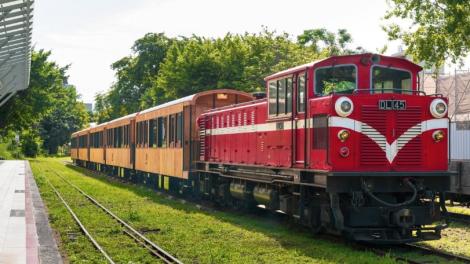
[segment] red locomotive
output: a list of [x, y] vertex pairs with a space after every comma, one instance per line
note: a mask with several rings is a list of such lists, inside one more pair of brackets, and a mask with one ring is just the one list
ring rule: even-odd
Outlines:
[[[181, 153], [191, 164], [187, 164], [188, 172], [183, 178], [170, 175], [168, 187], [161, 184], [161, 174], [135, 168], [128, 170], [129, 177], [140, 179], [145, 175], [143, 182], [153, 182], [148, 178], [157, 177], [156, 187], [178, 191], [189, 191], [229, 205], [257, 206], [261, 205], [270, 210], [283, 212], [316, 231], [325, 230], [343, 235], [358, 241], [401, 243], [421, 240], [438, 239], [445, 224], [431, 226], [445, 211], [444, 192], [449, 190], [447, 100], [439, 95], [427, 96], [417, 88], [421, 67], [404, 59], [370, 54], [332, 57], [279, 72], [266, 78], [267, 98], [241, 101], [235, 104], [221, 104], [201, 114], [189, 115], [190, 123], [197, 120], [198, 128], [194, 133], [192, 125], [181, 125], [183, 131], [190, 130], [183, 145], [192, 145]], [[147, 138], [152, 129], [145, 125], [143, 135]], [[161, 158], [156, 157], [153, 162], [158, 162]], [[80, 158], [73, 158], [80, 163]]]

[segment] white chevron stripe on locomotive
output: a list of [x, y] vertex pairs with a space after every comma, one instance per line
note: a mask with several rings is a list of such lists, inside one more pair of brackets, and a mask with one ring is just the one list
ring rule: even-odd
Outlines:
[[388, 143], [386, 138], [382, 134], [372, 127], [367, 124], [360, 121], [348, 118], [338, 117], [329, 117], [329, 127], [345, 128], [364, 134], [377, 144], [385, 152], [387, 160], [391, 164], [399, 152], [407, 143], [420, 134], [430, 130], [448, 128], [448, 119], [444, 118], [438, 119], [432, 119], [421, 122], [410, 128], [394, 141], [390, 144]]

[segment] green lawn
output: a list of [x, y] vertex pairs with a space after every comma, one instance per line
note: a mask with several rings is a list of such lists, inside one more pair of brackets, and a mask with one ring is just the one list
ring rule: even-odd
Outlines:
[[[169, 199], [153, 191], [140, 186], [136, 186], [120, 183], [101, 176], [87, 177], [87, 171], [64, 165], [65, 159], [42, 158], [30, 161], [43, 198], [48, 208], [52, 227], [58, 233], [61, 240], [60, 249], [71, 262], [90, 263], [104, 262], [103, 259], [80, 232], [77, 226], [45, 181], [46, 177], [59, 186], [66, 199], [73, 199], [73, 189], [67, 189], [50, 170], [55, 170], [98, 200], [136, 228], [142, 230], [154, 230], [145, 235], [185, 263], [395, 263], [390, 257], [379, 257], [369, 252], [359, 252], [345, 245], [316, 238], [308, 234], [288, 228], [274, 221], [229, 212], [209, 211], [200, 210], [196, 205]], [[120, 263], [143, 263], [150, 261], [144, 254], [133, 254], [123, 249], [130, 246], [128, 241], [114, 241], [111, 234], [119, 231], [106, 229], [105, 220], [92, 214], [90, 210], [81, 209], [76, 212], [90, 226], [99, 231], [92, 232], [110, 255], [118, 254]], [[87, 207], [87, 201], [77, 203], [74, 209]]]

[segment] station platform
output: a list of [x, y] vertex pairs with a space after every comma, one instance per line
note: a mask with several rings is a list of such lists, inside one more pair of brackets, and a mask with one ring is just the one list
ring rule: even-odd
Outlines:
[[49, 225], [47, 214], [36, 184], [28, 161], [0, 161], [0, 264], [31, 263], [62, 263], [62, 262], [53, 233]]

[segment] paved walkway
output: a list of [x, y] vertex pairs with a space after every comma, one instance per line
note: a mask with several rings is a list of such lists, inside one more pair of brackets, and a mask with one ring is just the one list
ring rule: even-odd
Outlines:
[[47, 216], [29, 165], [28, 161], [0, 161], [0, 264], [29, 263], [62, 263], [61, 259], [48, 222]]

